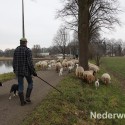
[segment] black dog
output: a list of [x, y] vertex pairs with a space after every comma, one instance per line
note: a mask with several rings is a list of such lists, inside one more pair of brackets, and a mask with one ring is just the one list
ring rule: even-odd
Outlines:
[[0, 81], [0, 86], [3, 86], [1, 82]]
[[13, 84], [11, 87], [10, 91], [9, 100], [13, 99], [12, 98], [12, 93], [14, 93], [13, 96], [14, 96], [18, 95], [17, 91], [18, 93], [18, 85], [17, 84]]

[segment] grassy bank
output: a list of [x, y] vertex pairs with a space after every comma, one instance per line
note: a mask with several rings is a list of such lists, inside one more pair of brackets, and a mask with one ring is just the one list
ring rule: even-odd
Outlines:
[[106, 57], [108, 58], [103, 58], [102, 61], [102, 66], [104, 67], [115, 76], [117, 76], [119, 78], [124, 79], [125, 75], [125, 57]]
[[15, 78], [15, 74], [11, 72], [9, 73], [0, 74], [0, 82], [4, 82], [8, 80], [10, 80], [14, 78]]
[[12, 57], [0, 57], [0, 61], [3, 61], [12, 60]]
[[[0, 61], [14, 60], [13, 59], [13, 57], [0, 57]], [[33, 60], [51, 60], [53, 58], [49, 58], [48, 57], [44, 58], [33, 58]]]
[[[125, 95], [121, 90], [119, 86], [119, 80], [111, 74], [112, 79], [112, 83], [108, 86], [106, 86], [102, 84], [100, 85], [99, 89], [96, 90], [94, 85], [89, 85], [76, 78], [74, 74], [65, 77], [60, 83], [58, 87], [63, 93], [63, 95], [61, 95], [57, 92], [54, 90], [50, 93], [48, 95], [34, 111], [19, 125], [124, 125], [125, 123], [125, 119], [111, 118], [113, 119], [98, 119], [90, 118], [90, 112], [103, 113], [107, 112], [110, 113], [125, 113]], [[103, 67], [101, 67], [101, 71], [98, 73], [98, 77], [102, 75], [102, 73], [107, 72]], [[103, 65], [105, 68], [107, 63], [103, 63]], [[105, 61], [107, 60], [102, 60]]]

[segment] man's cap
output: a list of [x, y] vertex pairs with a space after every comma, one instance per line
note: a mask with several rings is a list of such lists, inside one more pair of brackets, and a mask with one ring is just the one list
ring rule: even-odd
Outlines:
[[20, 41], [28, 42], [27, 41], [27, 39], [25, 38], [21, 38]]

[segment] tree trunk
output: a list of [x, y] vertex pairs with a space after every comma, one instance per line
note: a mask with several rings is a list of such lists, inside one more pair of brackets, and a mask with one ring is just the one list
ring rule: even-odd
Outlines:
[[83, 70], [88, 70], [88, 54], [89, 50], [88, 52], [89, 35], [89, 7], [88, 0], [78, 0], [79, 11], [78, 12], [78, 31], [79, 47], [79, 65], [83, 67], [85, 69]]

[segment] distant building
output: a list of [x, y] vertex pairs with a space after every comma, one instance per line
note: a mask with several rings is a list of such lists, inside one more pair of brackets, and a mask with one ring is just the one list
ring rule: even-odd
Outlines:
[[37, 56], [49, 56], [51, 54], [47, 53], [38, 53]]
[[63, 58], [63, 54], [56, 54], [56, 56], [55, 54], [56, 58], [61, 59]]

